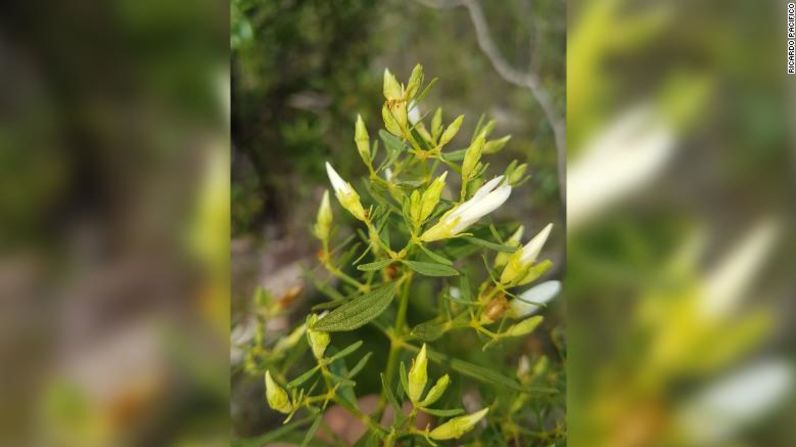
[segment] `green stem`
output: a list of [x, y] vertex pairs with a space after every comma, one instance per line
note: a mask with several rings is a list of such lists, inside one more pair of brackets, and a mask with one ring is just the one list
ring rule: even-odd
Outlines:
[[[387, 386], [392, 386], [392, 380], [396, 368], [401, 347], [403, 344], [404, 336], [403, 332], [406, 324], [406, 316], [408, 308], [409, 292], [410, 292], [413, 273], [410, 269], [405, 275], [404, 280], [404, 287], [399, 298], [399, 306], [393, 329], [388, 335], [390, 339], [390, 347], [385, 375], [386, 383]], [[381, 396], [376, 414], [380, 417], [386, 406], [386, 395], [383, 390]]]

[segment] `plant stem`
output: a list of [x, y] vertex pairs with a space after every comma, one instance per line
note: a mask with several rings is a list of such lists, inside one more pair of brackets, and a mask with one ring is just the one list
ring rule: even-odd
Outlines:
[[[410, 292], [413, 273], [410, 269], [405, 275], [403, 289], [399, 301], [399, 306], [394, 325], [393, 331], [388, 335], [390, 339], [390, 347], [385, 375], [386, 383], [387, 386], [392, 386], [392, 378], [395, 373], [396, 368], [401, 346], [403, 343], [403, 333], [406, 323], [406, 317], [408, 306], [409, 292]], [[376, 414], [380, 417], [386, 405], [386, 395], [383, 390], [382, 392]]]

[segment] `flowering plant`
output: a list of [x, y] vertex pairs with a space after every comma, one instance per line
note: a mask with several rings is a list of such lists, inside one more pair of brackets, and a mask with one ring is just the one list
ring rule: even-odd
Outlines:
[[[511, 137], [490, 138], [496, 123], [479, 121], [466, 149], [449, 150], [465, 119], [461, 115], [445, 126], [439, 107], [428, 122], [419, 106], [434, 81], [425, 85], [423, 68], [418, 64], [403, 85], [387, 69], [384, 74], [382, 118], [385, 129], [378, 134], [385, 150], [373, 141], [361, 116], [355, 122], [354, 144], [370, 175], [359, 189], [345, 179], [327, 162], [325, 166], [336, 202], [355, 220], [356, 234], [341, 242], [335, 238], [335, 219], [329, 191], [324, 192], [312, 232], [320, 242], [319, 262], [330, 275], [330, 281], [313, 280], [329, 301], [314, 306], [301, 324], [270, 346], [259, 336], [247, 348], [246, 371], [264, 377], [268, 406], [285, 415], [285, 425], [267, 435], [270, 440], [300, 430], [304, 446], [313, 442], [346, 443], [323, 416], [333, 407], [343, 409], [364, 428], [355, 445], [394, 445], [435, 444], [456, 440], [474, 445], [550, 445], [564, 440], [560, 340], [551, 337], [554, 355], [516, 355], [518, 344], [539, 329], [544, 317], [535, 314], [561, 290], [559, 281], [549, 281], [527, 288], [550, 269], [552, 262], [539, 257], [553, 227], [549, 223], [523, 244], [523, 225], [490, 223], [489, 216], [506, 202], [514, 189], [526, 182], [527, 165], [512, 161], [502, 175], [490, 176], [484, 158], [501, 150]], [[373, 351], [355, 358], [365, 342], [361, 336], [340, 349], [331, 343], [363, 328], [376, 329], [389, 344], [382, 366], [370, 361]], [[374, 408], [365, 408], [356, 382], [360, 375], [377, 377], [380, 388]], [[313, 365], [301, 372], [294, 369], [308, 346], [313, 357]], [[453, 176], [459, 179], [456, 191], [451, 190]], [[417, 311], [409, 315], [410, 301]]]

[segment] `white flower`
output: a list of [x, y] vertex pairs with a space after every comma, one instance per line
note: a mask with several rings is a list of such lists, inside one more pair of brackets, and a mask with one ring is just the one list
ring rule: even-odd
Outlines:
[[360, 201], [358, 194], [349, 183], [342, 179], [330, 164], [326, 161], [326, 167], [327, 173], [338, 200], [344, 208], [350, 212], [356, 218], [363, 221], [367, 221], [366, 213]]
[[695, 445], [717, 445], [728, 441], [733, 435], [764, 417], [787, 397], [793, 384], [793, 368], [786, 361], [773, 359], [756, 364], [728, 377], [709, 387], [684, 404], [678, 413], [677, 420]]
[[765, 219], [757, 224], [732, 249], [711, 272], [707, 273], [705, 280], [705, 293], [703, 298], [700, 302], [700, 309], [703, 315], [709, 318], [722, 319], [737, 309], [739, 302], [748, 291], [750, 285], [767, 259], [778, 238], [779, 228], [779, 223], [772, 219]]
[[527, 264], [534, 262], [539, 254], [550, 234], [553, 224], [551, 222], [545, 227], [521, 249], [520, 259], [522, 263]]
[[419, 108], [416, 102], [414, 100], [409, 103], [408, 110], [408, 119], [413, 126], [419, 122], [421, 117]]
[[587, 143], [582, 155], [569, 165], [567, 179], [567, 227], [569, 231], [603, 212], [611, 206], [643, 190], [663, 169], [676, 151], [676, 135], [669, 124], [659, 117], [651, 104], [642, 104], [623, 113], [600, 132], [594, 139]]
[[531, 281], [523, 279], [531, 266], [536, 260], [550, 234], [553, 224], [551, 223], [546, 226], [524, 246], [509, 256], [505, 267], [501, 275], [501, 282], [505, 284], [512, 284], [518, 280], [522, 281], [517, 285], [521, 285], [523, 280], [526, 283]]
[[429, 242], [453, 237], [465, 230], [481, 218], [501, 206], [508, 198], [511, 192], [511, 186], [507, 184], [500, 185], [503, 180], [503, 176], [498, 176], [485, 184], [478, 190], [472, 198], [446, 212], [435, 225], [423, 233], [420, 238], [422, 241]]
[[539, 284], [527, 290], [520, 295], [521, 300], [516, 298], [510, 302], [511, 310], [511, 315], [516, 318], [522, 318], [536, 312], [540, 307], [553, 299], [561, 291], [561, 281], [551, 280]]

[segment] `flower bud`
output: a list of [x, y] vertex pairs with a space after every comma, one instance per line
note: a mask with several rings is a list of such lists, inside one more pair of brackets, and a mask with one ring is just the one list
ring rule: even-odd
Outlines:
[[421, 206], [419, 217], [419, 223], [423, 222], [430, 216], [440, 200], [441, 194], [445, 186], [445, 180], [447, 175], [447, 171], [435, 179], [422, 195]]
[[478, 135], [467, 150], [465, 154], [462, 166], [462, 178], [469, 179], [476, 169], [481, 157], [485, 140], [483, 134]]
[[459, 130], [462, 124], [464, 117], [463, 115], [460, 115], [449, 125], [442, 134], [440, 138], [439, 145], [441, 147], [445, 145], [449, 142], [455, 137]]
[[410, 197], [409, 208], [409, 215], [411, 220], [415, 225], [419, 225], [422, 223], [420, 218], [422, 210], [422, 195], [419, 190], [415, 189], [412, 193]]
[[533, 316], [511, 326], [506, 330], [505, 335], [509, 337], [517, 337], [526, 335], [530, 333], [542, 322], [543, 318], [542, 316]]
[[322, 241], [328, 241], [330, 234], [333, 217], [330, 205], [328, 190], [325, 190], [317, 215], [316, 222], [314, 229], [314, 233], [317, 238]]
[[367, 221], [367, 215], [360, 201], [359, 195], [348, 182], [344, 181], [327, 161], [326, 166], [327, 173], [338, 200], [342, 206], [356, 218], [362, 221]]
[[304, 334], [306, 330], [306, 324], [302, 324], [293, 330], [287, 337], [283, 337], [279, 339], [274, 347], [274, 352], [282, 352], [296, 345], [300, 339]]
[[540, 231], [535, 237], [519, 250], [518, 250], [510, 256], [504, 269], [501, 275], [501, 282], [505, 284], [510, 284], [520, 279], [524, 280], [527, 271], [536, 260], [550, 233], [552, 228], [552, 224], [548, 224], [545, 228]]
[[406, 88], [405, 97], [406, 99], [410, 99], [414, 97], [418, 92], [423, 80], [424, 75], [422, 66], [418, 63], [414, 68], [411, 74]]
[[328, 333], [311, 329], [314, 323], [323, 318], [313, 314], [309, 317], [307, 333], [308, 342], [316, 359], [322, 359], [326, 348], [330, 342], [330, 337]]
[[524, 163], [514, 168], [509, 172], [506, 173], [506, 177], [509, 184], [515, 187], [523, 178], [527, 169], [528, 165]]
[[437, 108], [433, 117], [431, 124], [432, 137], [435, 142], [440, 135], [441, 135], [442, 131], [442, 108]]
[[[524, 226], [521, 225], [509, 238], [504, 244], [505, 245], [515, 248], [519, 246], [522, 236], [524, 232]], [[500, 267], [506, 265], [510, 255], [509, 253], [499, 252], [496, 256], [494, 264], [495, 267]]]
[[418, 406], [423, 407], [427, 407], [433, 404], [443, 395], [447, 388], [450, 383], [450, 377], [446, 374], [438, 379], [434, 386], [430, 389], [425, 398], [422, 402], [418, 403]]
[[402, 99], [403, 95], [403, 89], [400, 84], [395, 77], [389, 70], [390, 69], [385, 69], [384, 73], [383, 82], [383, 94], [387, 100], [398, 100]]
[[456, 417], [448, 421], [432, 430], [429, 435], [433, 440], [440, 440], [457, 439], [472, 429], [488, 412], [489, 408], [485, 408], [477, 412], [469, 415]]
[[490, 136], [489, 135], [491, 134], [495, 127], [496, 122], [493, 118], [492, 120], [488, 121], [484, 126], [479, 129], [478, 129], [480, 134], [483, 134], [485, 138]]
[[506, 144], [511, 138], [510, 134], [499, 139], [486, 142], [484, 148], [483, 152], [486, 154], [494, 154], [500, 151]]
[[382, 117], [387, 131], [397, 136], [402, 136], [401, 128], [398, 122], [394, 116], [392, 112], [387, 103], [385, 103], [382, 108]]
[[358, 152], [364, 163], [369, 166], [371, 165], [370, 142], [368, 133], [362, 117], [358, 113], [355, 128], [355, 141]]
[[275, 382], [270, 375], [270, 371], [266, 371], [265, 380], [266, 396], [269, 406], [276, 411], [287, 414], [293, 411], [293, 406], [286, 391]]
[[424, 343], [419, 353], [414, 360], [414, 362], [408, 374], [408, 387], [407, 394], [412, 402], [418, 402], [425, 388], [428, 379], [427, 372], [427, 348], [425, 343]]

